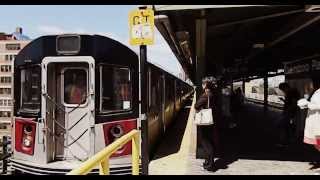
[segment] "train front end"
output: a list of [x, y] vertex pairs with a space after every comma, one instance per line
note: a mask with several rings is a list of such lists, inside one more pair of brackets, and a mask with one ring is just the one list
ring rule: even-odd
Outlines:
[[[33, 41], [20, 52], [15, 61], [14, 82], [14, 116], [12, 138], [13, 155], [11, 159], [11, 167], [15, 172], [19, 172], [38, 175], [51, 174], [65, 174], [72, 170], [123, 135], [138, 127], [138, 101], [136, 97], [138, 92], [137, 80], [137, 59], [136, 55], [120, 43], [106, 37], [95, 35], [62, 35], [58, 36], [44, 36]], [[130, 142], [112, 155], [110, 159], [110, 174], [131, 174], [131, 144]], [[94, 169], [91, 173], [98, 173], [98, 169]]]

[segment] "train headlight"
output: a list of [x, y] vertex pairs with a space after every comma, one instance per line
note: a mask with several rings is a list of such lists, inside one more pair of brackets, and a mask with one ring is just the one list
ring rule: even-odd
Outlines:
[[30, 147], [32, 144], [32, 138], [33, 140], [32, 133], [32, 126], [28, 125], [25, 125], [23, 131], [24, 135], [23, 133], [23, 146], [28, 147]]
[[123, 127], [122, 126], [118, 124], [118, 125], [113, 126], [110, 130], [111, 135], [115, 138], [120, 138], [124, 133]]

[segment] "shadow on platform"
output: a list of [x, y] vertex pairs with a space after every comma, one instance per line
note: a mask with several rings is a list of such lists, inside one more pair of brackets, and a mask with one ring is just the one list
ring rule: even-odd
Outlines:
[[[230, 164], [239, 159], [256, 160], [294, 161], [299, 162], [313, 162], [320, 159], [318, 157], [320, 154], [312, 146], [304, 144], [301, 139], [297, 139], [291, 143], [286, 147], [280, 147], [276, 146], [278, 140], [279, 130], [276, 125], [281, 117], [281, 111], [270, 107], [267, 111], [263, 111], [263, 106], [250, 103], [246, 103], [246, 104], [240, 115], [238, 126], [233, 129], [223, 129], [221, 135], [221, 142], [223, 150], [223, 157], [217, 161], [219, 167], [226, 168]], [[319, 163], [315, 163], [314, 168], [320, 167]]]
[[[301, 139], [291, 143], [287, 148], [280, 148], [276, 146], [279, 132], [276, 125], [281, 117], [281, 110], [273, 108], [270, 108], [266, 111], [263, 110], [263, 106], [251, 103], [246, 103], [246, 104], [239, 116], [240, 116], [237, 127], [232, 129], [225, 128], [220, 131], [222, 150], [222, 156], [216, 161], [219, 169], [227, 169], [228, 166], [239, 159], [256, 160], [290, 161], [303, 162], [309, 162], [315, 169], [320, 167], [320, 164], [314, 161], [318, 160], [319, 152], [315, 150], [312, 146], [304, 144]], [[181, 110], [177, 118], [162, 139], [152, 160], [154, 160], [177, 153], [179, 151], [184, 133], [186, 128], [191, 102], [191, 101], [187, 103], [187, 107]]]

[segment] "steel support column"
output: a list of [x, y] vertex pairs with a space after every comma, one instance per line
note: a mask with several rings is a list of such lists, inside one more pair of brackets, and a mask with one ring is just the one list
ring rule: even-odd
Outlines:
[[206, 70], [205, 68], [206, 64], [205, 54], [206, 46], [206, 32], [207, 26], [206, 19], [197, 19], [196, 22], [196, 80], [197, 92], [197, 96], [198, 98], [201, 93], [202, 78], [205, 76]]
[[[206, 46], [206, 42], [207, 24], [206, 19], [196, 19], [195, 27], [196, 29], [196, 45], [195, 49], [196, 53], [196, 100], [201, 95], [202, 91], [202, 79], [206, 74], [206, 68], [205, 70], [206, 62], [205, 54]], [[200, 145], [201, 138], [200, 140], [199, 136], [198, 129], [197, 127], [197, 142], [196, 157], [199, 158], [203, 158], [204, 153]], [[205, 11], [203, 9], [200, 13], [204, 16], [205, 15]]]

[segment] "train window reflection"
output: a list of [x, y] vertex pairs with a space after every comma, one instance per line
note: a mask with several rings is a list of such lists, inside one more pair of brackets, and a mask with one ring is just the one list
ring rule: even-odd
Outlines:
[[86, 102], [87, 98], [87, 75], [86, 70], [82, 69], [67, 69], [64, 73], [64, 102], [67, 104], [83, 104]]
[[101, 81], [100, 85], [101, 89], [100, 106], [100, 111], [105, 113], [130, 110], [131, 109], [132, 99], [132, 85], [130, 77], [130, 70], [127, 68], [111, 66], [112, 65], [103, 65], [105, 66], [101, 66]]
[[32, 111], [32, 112], [36, 111], [36, 112], [40, 111], [40, 93], [41, 95], [40, 83], [41, 79], [40, 74], [40, 67], [31, 67], [33, 68], [29, 68], [23, 69], [21, 71], [21, 110], [24, 111]]

